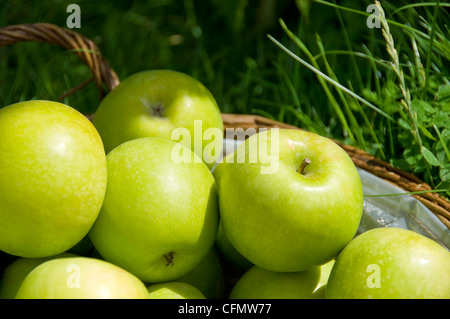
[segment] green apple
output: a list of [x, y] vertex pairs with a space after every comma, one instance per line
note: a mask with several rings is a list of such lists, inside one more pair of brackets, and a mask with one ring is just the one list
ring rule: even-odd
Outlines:
[[50, 260], [43, 263], [34, 268], [23, 281], [16, 295], [16, 299], [148, 299], [148, 295], [147, 286], [135, 276], [121, 268], [113, 264], [102, 260], [86, 257], [74, 257], [70, 258], [59, 258]]
[[329, 279], [332, 269], [334, 266], [336, 260], [334, 259], [321, 266], [320, 267], [320, 277], [318, 285], [316, 288], [316, 290], [321, 288], [322, 286], [326, 285]]
[[64, 252], [74, 246], [86, 235], [96, 219], [101, 208], [106, 188], [107, 176], [106, 157], [102, 141], [96, 129], [86, 117], [74, 109], [66, 105], [50, 101], [34, 100], [14, 104], [0, 109], [0, 249], [12, 255], [35, 258], [51, 256]]
[[321, 266], [320, 267], [320, 275], [319, 282], [313, 293], [314, 298], [319, 299], [325, 299], [326, 297], [326, 290], [329, 277], [331, 273], [333, 267], [335, 263], [335, 258], [327, 263]]
[[223, 230], [222, 222], [219, 220], [219, 225], [215, 245], [220, 253], [230, 262], [241, 270], [246, 271], [254, 265], [250, 261], [243, 256], [235, 249], [226, 236], [225, 232]]
[[[11, 263], [15, 260], [19, 258], [21, 258], [10, 254], [8, 254], [0, 250], [0, 273]], [[1, 280], [1, 276], [0, 278]]]
[[75, 254], [65, 252], [54, 256], [39, 258], [29, 258], [21, 257], [15, 260], [4, 269], [3, 274], [2, 281], [0, 284], [0, 299], [14, 299], [17, 292], [20, 286], [27, 275], [35, 268], [39, 265], [49, 260], [58, 258], [77, 257]]
[[[176, 140], [192, 150], [211, 167], [220, 154], [223, 137], [223, 122], [219, 108], [212, 94], [202, 83], [187, 74], [170, 70], [150, 70], [139, 72], [130, 76], [124, 80], [103, 99], [95, 113], [92, 120], [99, 132], [104, 142], [107, 153], [122, 143], [129, 140], [143, 137], [156, 136]], [[180, 135], [180, 128], [186, 129], [188, 134]]]
[[389, 227], [372, 229], [359, 235], [347, 245], [337, 258], [327, 284], [326, 298], [332, 299], [450, 299], [450, 252], [436, 242], [418, 233], [405, 229]]
[[205, 295], [197, 288], [189, 283], [183, 282], [171, 281], [173, 282], [168, 282], [153, 284], [148, 287], [149, 299], [206, 299]]
[[[254, 265], [249, 261], [236, 250], [230, 242], [227, 237], [223, 229], [222, 222], [219, 220], [218, 232], [217, 233], [215, 245], [223, 257], [228, 261], [239, 269], [239, 270], [246, 271]], [[216, 181], [216, 184], [219, 189], [220, 183], [221, 177], [226, 165], [226, 159], [234, 155], [230, 153], [221, 161], [217, 163], [212, 170], [213, 175]]]
[[324, 264], [335, 258], [338, 254], [354, 237], [361, 219], [363, 207], [363, 193], [361, 179], [353, 162], [346, 152], [331, 140], [316, 134], [299, 130], [281, 129], [271, 129], [251, 136], [237, 148], [232, 157], [228, 156], [220, 174], [219, 194], [220, 216], [225, 235], [236, 250], [253, 264], [268, 270], [280, 272], [297, 272]]
[[225, 280], [223, 271], [221, 261], [215, 248], [213, 246], [208, 254], [196, 268], [187, 274], [175, 280], [178, 281], [190, 284], [197, 288], [209, 299], [219, 299], [224, 297], [225, 289]]
[[300, 272], [275, 272], [264, 269], [257, 266], [253, 266], [244, 273], [233, 287], [228, 299], [314, 299], [313, 293], [318, 284], [320, 277], [320, 268], [316, 267]]
[[[215, 179], [218, 185], [220, 184], [220, 179], [222, 175], [224, 169], [226, 165], [226, 157], [219, 162], [212, 168], [212, 172]], [[229, 156], [232, 157], [232, 154], [227, 155]]]
[[[123, 143], [107, 155], [108, 183], [103, 206], [99, 215], [89, 234], [93, 244], [103, 258], [126, 269], [148, 283], [171, 281], [188, 273], [200, 264], [214, 244], [218, 225], [218, 213], [217, 192], [214, 178], [206, 165], [200, 161], [184, 162], [173, 161], [172, 150], [178, 148], [180, 144], [162, 137], [148, 137], [133, 140]], [[186, 152], [191, 154], [192, 158], [199, 158], [196, 154], [182, 146]]]

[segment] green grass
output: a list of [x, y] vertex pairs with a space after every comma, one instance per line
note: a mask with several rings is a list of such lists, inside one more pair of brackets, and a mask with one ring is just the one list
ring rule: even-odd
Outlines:
[[[438, 1], [432, 7], [430, 2], [423, 4], [421, 12], [416, 11], [419, 5], [401, 7], [410, 11], [407, 17], [408, 25], [399, 21], [393, 21], [388, 12], [394, 8], [387, 4], [385, 8], [378, 6], [382, 13], [381, 24], [378, 34], [371, 34], [363, 45], [356, 45], [351, 41], [341, 12], [350, 12], [354, 15], [367, 16], [367, 12], [317, 0], [316, 2], [336, 9], [341, 27], [343, 40], [347, 46], [346, 50], [332, 50], [328, 55], [320, 35], [316, 34], [316, 45], [320, 54], [314, 56], [303, 40], [286, 27], [283, 20], [281, 24], [291, 41], [302, 51], [296, 54], [274, 38], [269, 37], [275, 44], [292, 58], [315, 74], [327, 97], [330, 113], [335, 115], [342, 133], [337, 132], [339, 137], [388, 161], [395, 166], [414, 173], [428, 183], [448, 196], [450, 183], [449, 128], [449, 92], [450, 88], [448, 68], [450, 43], [448, 39], [448, 30], [442, 22], [449, 16]], [[336, 73], [339, 65], [330, 66], [329, 58], [335, 55], [347, 55], [349, 59], [349, 72]], [[365, 65], [357, 64], [356, 57], [365, 59]], [[360, 70], [370, 70], [366, 75], [361, 74]], [[396, 9], [392, 14], [397, 14], [401, 11]], [[443, 7], [448, 7], [449, 3], [443, 3]]]
[[[450, 41], [448, 25], [450, 4], [442, 1], [410, 3], [406, 0], [382, 2], [385, 20], [382, 28], [368, 29], [366, 20], [370, 14], [365, 8], [374, 1], [267, 0], [268, 8], [260, 7], [256, 1], [240, 0], [221, 1], [215, 0], [90, 1], [80, 0], [82, 28], [77, 31], [94, 41], [121, 79], [141, 70], [167, 68], [178, 70], [196, 77], [210, 89], [224, 113], [244, 113], [257, 114], [298, 126], [325, 136], [334, 138], [362, 149], [416, 175], [436, 189], [450, 189], [450, 77], [449, 73]], [[90, 71], [75, 54], [53, 46], [37, 43], [19, 43], [0, 49], [0, 106], [28, 99], [55, 99], [90, 77]], [[0, 26], [19, 23], [48, 22], [65, 27], [67, 16], [66, 7], [74, 1], [48, 0], [40, 2], [3, 0], [0, 15]], [[94, 83], [62, 101], [86, 113], [93, 112], [100, 101]]]

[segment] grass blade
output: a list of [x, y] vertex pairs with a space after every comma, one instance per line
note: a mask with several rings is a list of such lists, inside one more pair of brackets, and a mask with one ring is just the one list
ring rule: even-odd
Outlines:
[[440, 4], [436, 2], [423, 2], [421, 3], [417, 3], [405, 5], [399, 8], [392, 12], [392, 16], [403, 10], [413, 8], [420, 7], [433, 6], [450, 7], [450, 3], [440, 3]]
[[293, 58], [315, 73], [321, 78], [327, 81], [333, 85], [339, 88], [351, 96], [355, 98], [365, 105], [372, 109], [384, 117], [391, 121], [395, 123], [396, 122], [393, 118], [383, 111], [369, 102], [359, 96], [344, 86], [338, 83], [319, 70], [308, 63], [296, 55], [291, 51], [270, 35], [268, 35], [269, 39], [273, 42], [284, 51]]
[[426, 99], [426, 94], [428, 90], [429, 82], [429, 69], [431, 64], [431, 60], [433, 49], [433, 44], [435, 36], [435, 32], [436, 26], [435, 28], [437, 18], [437, 14], [439, 10], [439, 6], [440, 0], [437, 0], [437, 2], [435, 8], [434, 7], [433, 23], [430, 36], [429, 49], [427, 53], [426, 68], [425, 73], [426, 71], [425, 79], [425, 83], [422, 92], [422, 99]]
[[[348, 124], [344, 114], [341, 109], [339, 105], [328, 87], [326, 81], [318, 75], [318, 79], [326, 94], [329, 101], [337, 115], [337, 116], [343, 127], [344, 131], [344, 135], [349, 135], [350, 139], [354, 142], [354, 137]], [[313, 56], [301, 40], [290, 31], [285, 24], [283, 20], [279, 19], [282, 27], [288, 35], [294, 42], [308, 57], [313, 65], [310, 66], [322, 74], [324, 74], [320, 71], [319, 66]], [[293, 52], [288, 50], [292, 55], [297, 56]], [[269, 38], [276, 40], [269, 35]]]

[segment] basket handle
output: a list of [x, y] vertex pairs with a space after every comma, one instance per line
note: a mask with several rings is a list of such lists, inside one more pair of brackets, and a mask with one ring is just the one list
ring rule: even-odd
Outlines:
[[0, 47], [20, 42], [34, 41], [57, 45], [67, 50], [74, 51], [91, 70], [93, 77], [89, 79], [59, 97], [60, 101], [65, 97], [70, 95], [82, 88], [92, 81], [96, 83], [101, 100], [106, 94], [103, 84], [104, 82], [109, 92], [119, 84], [119, 78], [107, 61], [101, 54], [99, 49], [93, 41], [72, 30], [64, 28], [48, 23], [34, 23], [32, 24], [24, 24], [12, 25], [0, 28]]

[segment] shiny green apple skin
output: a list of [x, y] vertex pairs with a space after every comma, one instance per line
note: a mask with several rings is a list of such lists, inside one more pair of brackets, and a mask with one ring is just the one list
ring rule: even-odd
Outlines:
[[320, 277], [319, 282], [313, 293], [314, 298], [317, 299], [326, 299], [326, 291], [328, 280], [335, 263], [335, 258], [327, 263], [320, 266]]
[[207, 299], [205, 295], [196, 287], [189, 283], [173, 281], [171, 282], [158, 283], [148, 286], [149, 299]]
[[51, 256], [64, 252], [76, 244], [86, 235], [99, 213], [105, 193], [107, 178], [105, 153], [102, 141], [96, 129], [86, 117], [74, 109], [66, 105], [50, 101], [34, 100], [13, 104], [0, 110], [0, 249], [10, 254], [22, 257], [37, 258]]
[[[224, 258], [225, 258], [240, 270], [245, 272], [254, 265], [249, 261], [236, 250], [230, 242], [227, 237], [223, 229], [222, 222], [219, 220], [218, 232], [216, 238], [215, 245]], [[220, 179], [223, 172], [225, 168], [226, 162], [226, 157], [214, 167], [212, 171], [214, 177], [216, 182], [218, 189], [220, 185]], [[228, 154], [228, 158], [234, 154]]]
[[223, 229], [222, 223], [219, 221], [218, 233], [216, 238], [215, 245], [220, 253], [230, 262], [237, 267], [239, 270], [246, 271], [254, 265], [250, 261], [240, 254], [233, 246], [228, 239]]
[[[103, 258], [128, 270], [147, 283], [170, 281], [185, 275], [198, 266], [213, 245], [218, 227], [218, 207], [215, 181], [208, 167], [203, 162], [179, 163], [173, 161], [171, 152], [176, 143], [170, 140], [158, 137], [147, 137], [133, 140], [123, 143], [107, 155], [108, 175], [108, 183], [103, 207], [89, 235], [94, 246]], [[194, 153], [185, 148], [194, 157]]]
[[86, 257], [75, 257], [73, 258], [60, 258], [47, 261], [34, 268], [24, 280], [16, 295], [16, 299], [148, 299], [148, 295], [147, 286], [135, 276], [121, 268], [113, 264], [102, 260]]
[[[316, 134], [299, 130], [279, 129], [277, 134], [271, 130], [252, 135], [236, 149], [233, 162], [228, 157], [220, 172], [219, 192], [220, 214], [222, 224], [227, 238], [240, 254], [254, 264], [271, 271], [292, 272], [302, 271], [326, 263], [334, 258], [355, 235], [362, 216], [363, 202], [362, 184], [356, 167], [346, 152], [332, 141]], [[258, 152], [256, 160], [250, 161], [249, 153], [253, 149], [248, 145], [256, 141], [270, 151], [269, 161], [265, 158], [265, 164], [261, 159]], [[306, 157], [311, 161], [302, 174], [297, 171]], [[239, 159], [239, 150], [242, 154], [246, 153], [245, 160]], [[273, 163], [278, 163], [278, 169], [266, 169], [270, 167], [277, 168]]]
[[35, 268], [39, 265], [49, 260], [58, 258], [77, 257], [77, 255], [70, 253], [65, 252], [57, 255], [48, 257], [40, 258], [28, 258], [22, 257], [15, 260], [4, 269], [0, 284], [0, 299], [14, 299], [19, 288], [26, 276]]
[[225, 289], [225, 280], [221, 262], [214, 246], [213, 246], [208, 254], [196, 268], [187, 274], [177, 279], [178, 282], [184, 282], [192, 285], [198, 289], [209, 299], [219, 299], [224, 297]]
[[388, 227], [371, 229], [358, 236], [347, 245], [337, 258], [328, 281], [326, 295], [327, 299], [450, 299], [450, 252], [436, 242], [422, 235], [406, 229]]
[[[191, 135], [190, 148], [202, 158], [202, 154], [194, 148], [194, 120], [200, 120], [202, 125], [202, 136], [208, 128], [218, 128], [222, 133], [218, 144], [222, 145], [223, 131], [223, 122], [219, 108], [212, 94], [201, 82], [186, 74], [171, 70], [150, 70], [139, 72], [130, 76], [124, 80], [103, 99], [95, 113], [92, 120], [99, 132], [104, 142], [107, 153], [122, 143], [129, 140], [143, 137], [156, 136], [171, 139], [173, 130], [177, 128], [187, 128]], [[201, 137], [202, 149], [211, 141]]]
[[319, 282], [320, 276], [320, 267], [314, 267], [308, 270], [299, 272], [275, 272], [264, 269], [257, 266], [253, 266], [244, 273], [233, 287], [228, 299], [315, 299], [314, 291]]

